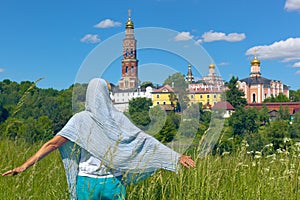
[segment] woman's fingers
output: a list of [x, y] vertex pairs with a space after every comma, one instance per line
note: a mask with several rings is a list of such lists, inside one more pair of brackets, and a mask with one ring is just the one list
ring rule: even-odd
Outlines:
[[184, 166], [188, 168], [196, 166], [195, 165], [195, 164], [193, 160], [192, 161], [191, 156], [187, 156], [183, 155], [180, 157], [180, 163]]
[[10, 170], [2, 174], [2, 176], [6, 176], [9, 175], [13, 176], [18, 174], [18, 173], [22, 171], [18, 168], [16, 168], [11, 170]]
[[14, 173], [14, 171], [12, 170], [10, 170], [2, 174], [2, 176], [6, 176]]

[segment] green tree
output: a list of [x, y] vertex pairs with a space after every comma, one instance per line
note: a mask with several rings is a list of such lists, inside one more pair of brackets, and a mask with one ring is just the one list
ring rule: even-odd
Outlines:
[[166, 120], [165, 125], [163, 127], [159, 132], [159, 133], [154, 135], [154, 137], [163, 143], [166, 143], [171, 142], [174, 138], [176, 134], [176, 126], [171, 117], [169, 115]]
[[291, 128], [287, 121], [283, 120], [276, 120], [272, 122], [269, 127], [267, 127], [265, 131], [266, 131], [267, 137], [269, 141], [268, 143], [272, 143], [274, 147], [275, 150], [279, 148], [285, 149], [289, 147], [291, 144], [290, 142], [292, 130], [291, 132], [290, 128]]
[[147, 88], [149, 86], [153, 88], [154, 87], [153, 83], [149, 81], [146, 81], [141, 84], [141, 88]]
[[289, 98], [282, 93], [279, 93], [275, 98], [272, 94], [272, 96], [265, 99], [264, 98], [264, 103], [269, 102], [290, 102]]
[[258, 123], [259, 119], [258, 118], [258, 112], [256, 108], [253, 108], [245, 109], [241, 107], [238, 107], [231, 117], [229, 119], [229, 125], [232, 127], [233, 131], [233, 135], [236, 136], [236, 135], [243, 136], [247, 134], [251, 134], [259, 132], [258, 131], [259, 126]]
[[3, 106], [1, 100], [0, 103], [0, 123], [4, 122], [8, 117], [8, 112]]
[[294, 138], [298, 138], [299, 140], [300, 136], [300, 112], [298, 112], [294, 114], [294, 117], [292, 123], [292, 131], [291, 135], [292, 133], [291, 137]]
[[259, 117], [259, 121], [260, 121], [262, 125], [269, 124], [270, 117], [269, 116], [269, 111], [266, 105], [264, 104], [263, 103], [262, 109], [260, 109], [258, 113]]
[[287, 106], [283, 107], [281, 104], [278, 112], [279, 116], [279, 118], [282, 120], [289, 120], [290, 118], [289, 110]]
[[235, 108], [240, 107], [244, 107], [247, 103], [246, 99], [244, 97], [244, 92], [237, 87], [237, 85], [238, 77], [233, 77], [235, 76], [231, 77], [230, 81], [226, 83], [226, 85], [228, 89], [225, 93], [226, 97], [226, 100]]
[[165, 123], [167, 115], [165, 111], [158, 105], [157, 105], [149, 109], [149, 114], [151, 121], [146, 130], [144, 131], [151, 135], [155, 135], [155, 134], [159, 133], [159, 132], [163, 127]]
[[[173, 89], [176, 95], [178, 101], [176, 102], [180, 105], [176, 105], [175, 109], [180, 111], [186, 109], [189, 101], [189, 99], [187, 95], [188, 84], [185, 80], [184, 76], [181, 73], [177, 72], [170, 76], [165, 80], [163, 84], [166, 85], [174, 86]], [[174, 97], [169, 97], [172, 98]], [[181, 109], [178, 109], [179, 108]]]
[[149, 110], [151, 105], [152, 107], [152, 100], [144, 97], [143, 98], [139, 97], [137, 98], [135, 98], [129, 101], [129, 113], [130, 117], [134, 124], [140, 127], [145, 126], [149, 124], [151, 120], [149, 114]]
[[295, 102], [299, 102], [300, 100], [300, 89], [296, 90], [298, 91], [290, 90], [289, 93], [290, 101]]

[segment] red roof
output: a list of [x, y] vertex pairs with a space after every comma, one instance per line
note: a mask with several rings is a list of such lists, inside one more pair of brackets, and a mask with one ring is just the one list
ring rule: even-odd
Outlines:
[[221, 109], [232, 110], [236, 110], [234, 108], [229, 102], [225, 101], [220, 101], [222, 102], [217, 102], [213, 107], [212, 109]]
[[167, 90], [168, 93], [174, 93], [174, 90], [170, 87], [172, 86], [166, 85], [165, 85], [160, 88], [153, 91], [152, 93], [163, 93], [164, 91], [162, 90]]

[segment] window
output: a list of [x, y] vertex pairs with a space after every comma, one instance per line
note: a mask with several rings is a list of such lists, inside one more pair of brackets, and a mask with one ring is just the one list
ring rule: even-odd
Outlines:
[[256, 94], [254, 92], [252, 95], [252, 103], [256, 103]]
[[164, 100], [163, 105], [166, 105], [166, 102]]
[[200, 98], [203, 98], [202, 94], [200, 94]]
[[218, 97], [216, 96], [218, 95], [214, 94], [214, 98]]
[[210, 97], [209, 93], [207, 96], [208, 100]]
[[159, 102], [157, 102], [157, 105], [159, 105]]
[[192, 100], [194, 97], [193, 93], [191, 96]]
[[159, 94], [158, 93], [156, 97], [159, 98]]

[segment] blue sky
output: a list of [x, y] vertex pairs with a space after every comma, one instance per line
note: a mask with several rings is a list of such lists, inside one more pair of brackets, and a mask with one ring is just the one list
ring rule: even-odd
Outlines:
[[[193, 45], [202, 47], [216, 65], [221, 76], [227, 81], [233, 76], [241, 78], [249, 77], [250, 69], [250, 62], [256, 48], [258, 57], [261, 61], [261, 72], [264, 77], [281, 81], [295, 90], [300, 88], [300, 0], [254, 0], [250, 1], [242, 0], [229, 0], [225, 1], [207, 0], [143, 0], [77, 1], [63, 0], [28, 1], [0, 0], [0, 80], [7, 79], [19, 82], [27, 80], [34, 81], [44, 76], [44, 79], [38, 83], [38, 87], [62, 89], [68, 88], [77, 79], [78, 73], [91, 54], [96, 53], [95, 49], [104, 47], [106, 41], [111, 40], [117, 35], [122, 38], [124, 31], [124, 27], [128, 17], [128, 9], [132, 10], [131, 14], [137, 31], [146, 27], [155, 27], [175, 31], [176, 35], [172, 35], [172, 42], [181, 45], [184, 50]], [[141, 66], [140, 77], [142, 82], [145, 74], [149, 74], [149, 69], [153, 73], [166, 75], [177, 71], [186, 74], [189, 60], [184, 57], [157, 49], [153, 50], [144, 49], [138, 52], [139, 66]], [[107, 71], [101, 76], [116, 84], [121, 76], [121, 57], [111, 60], [110, 66], [103, 66]], [[108, 51], [122, 52], [121, 39], [120, 44], [113, 47], [108, 47]], [[159, 36], [149, 34], [148, 37], [153, 41], [161, 40]], [[100, 61], [107, 56], [105, 51], [96, 55]], [[206, 63], [201, 66], [193, 66], [207, 69]], [[138, 37], [138, 45], [142, 43], [142, 37]], [[158, 83], [160, 81], [153, 76], [153, 81]], [[95, 68], [99, 67], [95, 63]]]

